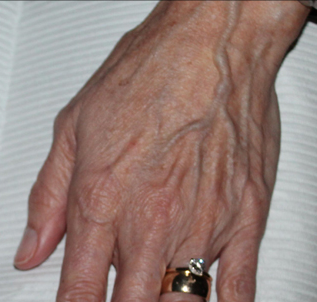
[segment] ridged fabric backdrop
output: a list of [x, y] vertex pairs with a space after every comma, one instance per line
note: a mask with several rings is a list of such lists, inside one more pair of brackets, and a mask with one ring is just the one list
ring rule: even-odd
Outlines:
[[[12, 265], [14, 255], [26, 223], [28, 193], [49, 150], [52, 139], [52, 126], [55, 115], [76, 93], [107, 56], [120, 37], [144, 18], [156, 4], [156, 1], [134, 1], [114, 2], [110, 1], [48, 2], [0, 2], [0, 132], [1, 136], [0, 169], [0, 302], [28, 301], [55, 302], [64, 250], [65, 237], [50, 258], [40, 266], [28, 271], [17, 271]], [[266, 233], [261, 247], [258, 274], [257, 302], [317, 302], [317, 88], [317, 25], [309, 22], [295, 48], [286, 58], [278, 76], [277, 86], [282, 122], [282, 145], [277, 180]], [[112, 267], [110, 274], [108, 302], [111, 296], [115, 273]], [[210, 269], [214, 279], [217, 264]], [[216, 295], [213, 287], [212, 301], [216, 302]]]

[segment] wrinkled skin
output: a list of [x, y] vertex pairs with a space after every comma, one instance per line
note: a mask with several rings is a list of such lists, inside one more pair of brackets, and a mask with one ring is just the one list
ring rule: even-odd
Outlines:
[[[57, 301], [104, 301], [109, 266], [112, 262], [118, 272], [112, 301], [201, 301], [198, 296], [177, 293], [160, 295], [161, 281], [167, 267], [186, 266], [190, 257], [203, 257], [207, 263], [207, 269], [220, 256], [217, 283], [218, 301], [254, 301], [256, 268], [259, 245], [264, 232], [276, 175], [280, 144], [280, 120], [274, 82], [278, 68], [288, 47], [298, 34], [307, 9], [296, 3], [286, 3], [297, 26], [297, 31], [289, 25], [282, 28], [290, 37], [276, 44], [278, 33], [274, 37], [272, 29], [267, 35], [248, 29], [247, 18], [255, 7], [251, 2], [243, 3], [217, 2], [213, 3], [160, 3], [145, 21], [123, 37], [105, 62], [85, 86], [57, 116], [54, 127], [54, 140], [51, 151], [30, 193], [28, 226], [36, 230], [39, 238], [37, 248], [30, 259], [15, 262], [18, 268], [27, 269], [39, 264], [50, 255], [67, 230], [66, 249]], [[206, 22], [207, 9], [214, 12], [216, 26]], [[281, 9], [279, 4], [269, 1], [262, 9]], [[292, 11], [294, 4], [303, 13], [299, 17]], [[214, 26], [211, 34], [206, 35], [209, 26]], [[281, 22], [277, 16], [275, 22]]]

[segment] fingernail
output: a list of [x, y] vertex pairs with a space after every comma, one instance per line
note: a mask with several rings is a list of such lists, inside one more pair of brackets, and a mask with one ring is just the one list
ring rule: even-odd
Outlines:
[[37, 232], [33, 229], [29, 227], [26, 227], [21, 241], [16, 254], [14, 258], [14, 264], [22, 264], [26, 262], [30, 259], [31, 259], [36, 249], [37, 245]]

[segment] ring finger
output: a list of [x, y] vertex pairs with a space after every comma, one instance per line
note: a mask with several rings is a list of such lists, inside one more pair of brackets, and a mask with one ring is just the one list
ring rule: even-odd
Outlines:
[[[206, 301], [206, 299], [209, 295], [211, 289], [210, 287], [212, 281], [208, 281], [208, 277], [205, 273], [203, 277], [195, 275], [201, 270], [207, 273], [211, 264], [212, 260], [215, 256], [207, 247], [207, 243], [204, 243], [197, 238], [188, 238], [177, 251], [172, 260], [169, 266], [171, 268], [189, 268], [190, 264], [190, 259], [192, 258], [196, 259], [191, 266], [198, 267], [198, 272], [189, 275], [185, 272], [185, 276], [176, 273], [175, 277], [167, 278], [168, 281], [164, 282], [162, 287], [164, 290], [160, 298], [159, 302], [173, 302], [177, 301], [188, 302], [201, 302]], [[201, 265], [199, 262], [198, 259], [203, 259], [205, 264]]]

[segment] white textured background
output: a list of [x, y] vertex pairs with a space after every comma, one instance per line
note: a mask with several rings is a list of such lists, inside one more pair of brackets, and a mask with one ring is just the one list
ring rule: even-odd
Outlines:
[[8, 93], [10, 84], [14, 55], [15, 46], [18, 26], [21, 9], [21, 3], [15, 2], [10, 2], [0, 1], [0, 143], [1, 141], [1, 136], [4, 125], [5, 115], [5, 105], [7, 101]]
[[[104, 60], [123, 33], [135, 26], [155, 7], [156, 1], [130, 1], [114, 2], [110, 1], [52, 2], [12, 2], [0, 1], [0, 134], [0, 232], [0, 302], [30, 301], [55, 302], [64, 250], [65, 237], [47, 261], [37, 268], [27, 271], [17, 271], [12, 265], [15, 252], [26, 223], [27, 213], [27, 201], [30, 188], [49, 150], [52, 138], [52, 126], [55, 115], [72, 97]], [[277, 180], [267, 230], [261, 247], [258, 276], [257, 302], [317, 302], [317, 113], [317, 24], [308, 24], [297, 46], [288, 56], [279, 74], [277, 85], [282, 121], [282, 147]], [[111, 291], [115, 274], [111, 269], [109, 285]], [[215, 275], [216, 264], [210, 272]], [[214, 292], [211, 300], [216, 301]]]

